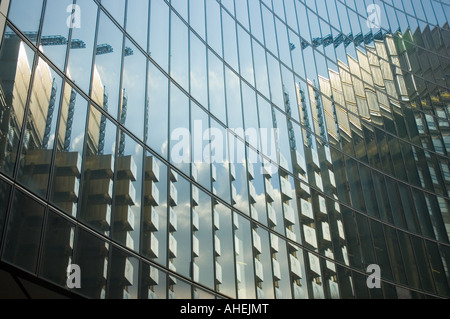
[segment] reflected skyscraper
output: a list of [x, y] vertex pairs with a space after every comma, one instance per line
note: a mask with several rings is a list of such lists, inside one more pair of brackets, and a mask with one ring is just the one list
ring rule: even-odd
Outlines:
[[[449, 125], [450, 50], [449, 3], [433, 0], [376, 1], [370, 4], [361, 1], [289, 0], [101, 0], [4, 0], [0, 1], [0, 278], [7, 285], [0, 293], [1, 297], [82, 297], [98, 299], [200, 299], [223, 298], [252, 299], [450, 298], [450, 206]], [[74, 264], [81, 268], [80, 287], [70, 285], [69, 271]], [[380, 286], [370, 285], [373, 266], [380, 271]]]

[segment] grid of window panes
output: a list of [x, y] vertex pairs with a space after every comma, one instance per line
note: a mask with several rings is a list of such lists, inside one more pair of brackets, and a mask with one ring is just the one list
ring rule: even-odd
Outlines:
[[[429, 298], [450, 296], [450, 167], [449, 163], [450, 139], [450, 53], [449, 2], [436, 0], [169, 0], [1, 0], [0, 24], [4, 24], [0, 52], [0, 231], [2, 260], [65, 288], [68, 264], [78, 264], [82, 271], [82, 288], [74, 291], [90, 298]], [[381, 267], [381, 288], [369, 289], [367, 268], [374, 263]]]

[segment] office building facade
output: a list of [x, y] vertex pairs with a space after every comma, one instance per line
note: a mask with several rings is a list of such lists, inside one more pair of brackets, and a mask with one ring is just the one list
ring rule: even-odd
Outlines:
[[115, 299], [235, 298], [243, 299], [450, 298], [450, 159], [450, 53], [449, 2], [434, 0], [362, 1], [346, 0], [0, 0], [0, 240], [2, 296], [60, 296]]

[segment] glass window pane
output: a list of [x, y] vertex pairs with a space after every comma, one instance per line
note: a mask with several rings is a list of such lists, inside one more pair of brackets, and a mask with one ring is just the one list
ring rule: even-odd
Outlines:
[[3, 236], [3, 231], [5, 227], [5, 221], [11, 190], [11, 186], [4, 182], [5, 181], [0, 180], [0, 202], [4, 204], [1, 205], [0, 212], [0, 238], [4, 237]]
[[274, 299], [274, 284], [271, 278], [273, 278], [272, 259], [272, 253], [269, 240], [269, 233], [265, 230], [256, 226], [257, 225], [252, 225], [252, 230], [254, 258], [255, 266], [256, 283], [257, 299]]
[[148, 107], [146, 107], [145, 120], [148, 124], [145, 128], [144, 142], [152, 148], [156, 152], [167, 159], [168, 153], [168, 135], [169, 125], [168, 121], [169, 113], [169, 82], [167, 77], [156, 68], [153, 64], [149, 63], [148, 78], [148, 103]]
[[188, 30], [185, 24], [179, 19], [177, 15], [173, 14], [171, 16], [171, 31], [170, 74], [173, 78], [176, 81], [187, 91], [189, 87], [189, 80], [188, 69], [189, 65], [188, 42]]
[[237, 209], [246, 214], [249, 215], [248, 186], [247, 168], [245, 163], [246, 157], [245, 151], [246, 152], [244, 143], [234, 135], [229, 132], [228, 135], [230, 158], [230, 175], [232, 180], [231, 189], [232, 187], [231, 195], [232, 203]]
[[18, 179], [33, 191], [42, 196], [46, 196], [53, 151], [53, 146], [55, 139], [56, 123], [62, 89], [62, 79], [48, 65], [44, 60], [39, 59], [34, 80], [29, 107], [27, 114], [27, 121], [18, 175]]
[[189, 8], [190, 14], [189, 23], [192, 28], [198, 33], [203, 40], [205, 40], [206, 39], [205, 34], [205, 0], [189, 0]]
[[276, 120], [277, 126], [277, 131], [278, 145], [277, 145], [279, 153], [279, 163], [282, 168], [290, 172], [293, 172], [293, 169], [291, 157], [291, 146], [289, 137], [290, 137], [288, 130], [288, 121], [285, 115], [276, 109], [274, 109], [275, 113]]
[[10, 2], [8, 17], [20, 31], [25, 33], [29, 40], [35, 44], [37, 43], [37, 39], [38, 29], [40, 25], [41, 16], [43, 4], [43, 0], [32, 1], [32, 2], [24, 0], [14, 0]]
[[125, 96], [120, 91], [120, 82], [123, 47], [123, 34], [106, 15], [102, 12], [100, 17], [97, 44], [94, 71], [92, 84], [91, 97], [106, 111], [116, 118], [118, 118], [118, 106], [123, 104], [118, 101]]
[[70, 29], [67, 25], [68, 21], [67, 21], [69, 13], [65, 13], [68, 7], [69, 7], [73, 4], [73, 0], [48, 0], [46, 6], [41, 38], [41, 49], [45, 54], [60, 70], [64, 70], [67, 48], [68, 38]]
[[173, 83], [170, 88], [170, 137], [171, 141], [170, 146], [170, 161], [187, 175], [190, 174], [191, 153], [190, 126], [189, 108], [190, 103], [189, 98], [176, 86]]
[[232, 298], [236, 298], [236, 277], [234, 256], [233, 235], [233, 227], [231, 210], [221, 204], [216, 204], [213, 208], [213, 220], [215, 232], [214, 237], [214, 242], [216, 281], [216, 287], [217, 291]]
[[254, 86], [254, 78], [253, 61], [252, 57], [251, 38], [249, 34], [242, 29], [242, 27], [238, 25], [238, 35], [239, 51], [240, 73], [243, 78], [250, 83], [250, 85]]
[[0, 88], [5, 98], [0, 102], [0, 170], [8, 176], [12, 176], [17, 156], [19, 140], [21, 134], [30, 83], [30, 79], [33, 65], [34, 53], [25, 43], [21, 41], [11, 29], [7, 28], [4, 36], [0, 53]]
[[85, 133], [85, 126], [87, 114], [87, 101], [76, 91], [70, 86], [66, 84], [62, 99], [62, 104], [60, 114], [58, 134], [57, 133], [55, 167], [52, 183], [51, 200], [57, 207], [61, 209], [69, 215], [76, 216], [77, 212], [77, 206], [79, 195], [79, 188]]
[[80, 215], [78, 217], [96, 230], [108, 236], [110, 232], [114, 181], [116, 145], [116, 126], [96, 109], [91, 107], [89, 118], [88, 130], [88, 134], [85, 138], [86, 142], [84, 170], [83, 194], [82, 195]]
[[213, 290], [215, 286], [214, 273], [214, 258], [213, 254], [214, 248], [212, 227], [213, 225], [213, 215], [211, 211], [211, 197], [202, 191], [196, 190], [193, 189], [192, 194], [192, 225], [193, 235], [192, 239], [193, 265], [193, 280]]
[[168, 295], [168, 299], [192, 299], [192, 286], [188, 283], [185, 281], [173, 276], [169, 275], [168, 278], [169, 286]]
[[220, 5], [215, 1], [205, 1], [206, 6], [207, 34], [207, 42], [216, 53], [220, 56], [222, 56], [222, 44], [221, 21], [221, 14]]
[[275, 134], [273, 117], [271, 104], [258, 95], [257, 99], [259, 120], [259, 126], [261, 137], [261, 144], [260, 151], [274, 163], [277, 163], [277, 151], [275, 141]]
[[115, 247], [112, 247], [111, 260], [110, 258], [111, 270], [110, 268], [109, 292], [108, 299], [138, 299], [138, 288], [139, 283], [138, 279], [139, 271], [139, 260], [122, 251]]
[[105, 0], [101, 1], [103, 6], [122, 27], [124, 22], [125, 4], [126, 0]]
[[4, 245], [2, 259], [35, 274], [38, 261], [38, 257], [43, 223], [45, 208], [29, 197], [21, 192], [17, 191], [14, 195], [13, 202], [6, 230], [6, 237]]
[[238, 283], [238, 299], [256, 299], [255, 284], [254, 261], [252, 250], [252, 241], [250, 223], [247, 219], [234, 212], [233, 215], [233, 224], [235, 229], [234, 233], [236, 266], [236, 276]]
[[254, 35], [259, 41], [264, 42], [263, 36], [262, 25], [261, 13], [260, 2], [259, 0], [248, 0], [249, 11], [250, 19], [250, 26], [252, 35]]
[[276, 37], [276, 33], [274, 23], [274, 18], [272, 13], [264, 6], [262, 6], [262, 12], [264, 27], [265, 42], [266, 48], [272, 52], [275, 56], [278, 56], [277, 44]]
[[254, 66], [259, 66], [255, 68], [256, 87], [258, 91], [259, 91], [267, 97], [270, 97], [268, 82], [268, 77], [266, 65], [266, 57], [264, 48], [259, 44], [252, 39], [253, 45]]
[[163, 266], [167, 266], [167, 224], [169, 219], [167, 203], [168, 171], [167, 166], [150, 153], [146, 152], [144, 162], [144, 171], [143, 191], [144, 197], [143, 201], [142, 222], [143, 224], [141, 238], [141, 252], [144, 256], [157, 263]]
[[150, 29], [150, 53], [152, 58], [168, 73], [169, 49], [169, 9], [164, 1], [152, 1], [151, 4]]
[[256, 95], [254, 90], [244, 82], [240, 82], [242, 83], [242, 104], [245, 128], [246, 140], [253, 148], [260, 150], [260, 136], [258, 116], [258, 110], [256, 102]]
[[209, 109], [212, 114], [216, 117], [223, 123], [227, 123], [225, 104], [224, 72], [223, 63], [208, 49], [208, 75], [209, 97]]
[[141, 48], [147, 51], [147, 40], [149, 28], [148, 29], [149, 21], [149, 16], [150, 2], [146, 0], [136, 0], [132, 1], [128, 1], [127, 8], [127, 21], [126, 30], [129, 35], [131, 35]]
[[249, 30], [249, 21], [248, 12], [247, 1], [235, 1], [236, 11], [236, 17], [243, 26], [248, 30]]
[[211, 152], [216, 147], [223, 147], [219, 144], [224, 140], [219, 137], [210, 135], [216, 133], [209, 130], [209, 118], [207, 113], [206, 113], [195, 104], [191, 102], [191, 115], [192, 147], [192, 162], [191, 175], [194, 180], [204, 187], [209, 190], [211, 189], [211, 166], [210, 164], [214, 159]]
[[284, 95], [283, 97], [284, 90], [282, 85], [282, 81], [280, 71], [280, 66], [278, 62], [271, 54], [267, 56], [268, 63], [271, 97], [272, 102], [277, 105], [281, 109], [285, 110], [284, 99]]
[[208, 104], [207, 79], [206, 48], [202, 42], [191, 31], [190, 36], [190, 86], [191, 94], [203, 107], [207, 108]]
[[194, 286], [193, 289], [193, 298], [196, 299], [207, 300], [211, 300], [216, 299], [216, 296], [202, 289], [200, 289]]
[[273, 254], [272, 258], [272, 262], [274, 274], [275, 287], [275, 299], [288, 299], [292, 297], [290, 279], [288, 275], [289, 273], [289, 254], [286, 248], [286, 244], [289, 246], [284, 239], [280, 238], [276, 236], [272, 235], [271, 238], [271, 246]]
[[144, 131], [144, 112], [146, 105], [145, 93], [146, 79], [146, 71], [147, 59], [127, 38], [126, 43], [126, 48], [131, 49], [130, 53], [133, 52], [133, 54], [125, 54], [124, 60], [123, 81], [123, 93], [124, 97], [122, 101], [119, 120], [130, 132], [140, 139], [142, 139]]
[[[93, 55], [96, 48], [94, 50], [94, 41], [97, 22], [97, 16], [98, 8], [96, 2], [89, 0], [77, 0], [76, 4], [79, 6], [82, 17], [81, 28], [72, 28], [72, 39], [70, 47], [70, 51], [68, 65], [66, 72], [67, 76], [75, 82], [77, 86], [81, 88], [85, 93], [89, 93], [91, 75], [92, 71]], [[97, 79], [94, 77], [92, 86], [95, 86]], [[115, 48], [115, 50], [120, 50], [119, 48]]]
[[237, 49], [236, 34], [236, 28], [235, 19], [231, 18], [229, 14], [223, 10], [222, 11], [223, 36], [224, 50], [224, 58], [227, 63], [233, 68], [237, 71], [239, 70], [238, 61]]
[[119, 143], [118, 156], [116, 159], [116, 172], [115, 181], [113, 217], [114, 222], [113, 227], [113, 238], [122, 245], [132, 250], [139, 251], [141, 216], [141, 206], [143, 159], [143, 148], [122, 131], [119, 131]]
[[176, 179], [174, 177], [170, 183], [169, 206], [169, 240], [168, 245], [169, 257], [169, 268], [178, 273], [189, 278], [193, 278], [191, 267], [192, 258], [191, 247], [192, 240], [191, 219], [191, 196], [190, 183], [185, 179], [178, 175]]
[[53, 212], [49, 212], [46, 223], [46, 231], [44, 236], [42, 257], [41, 258], [39, 274], [44, 278], [62, 287], [66, 287], [68, 277], [67, 272], [68, 266], [72, 264], [74, 243], [75, 225], [64, 218]]
[[211, 132], [210, 136], [211, 140], [211, 156], [212, 166], [211, 176], [213, 183], [213, 193], [218, 197], [230, 204], [230, 165], [228, 157], [228, 135], [226, 129], [214, 120], [210, 118]]
[[243, 124], [242, 114], [241, 99], [240, 80], [238, 76], [227, 67], [226, 66], [225, 73], [226, 93], [227, 105], [228, 123], [228, 127], [234, 129], [240, 129], [244, 127]]
[[106, 299], [106, 283], [108, 276], [108, 259], [110, 244], [82, 229], [78, 228], [76, 236], [74, 263], [80, 267], [81, 277], [81, 287], [77, 289], [77, 293], [79, 293], [93, 299]]
[[436, 288], [437, 294], [444, 296], [448, 296], [450, 292], [450, 286], [446, 278], [446, 272], [444, 268], [446, 264], [443, 263], [443, 258], [442, 258], [436, 243], [428, 241], [426, 241], [426, 245], [429, 255], [429, 259], [431, 266], [434, 271], [432, 272]]
[[140, 299], [166, 299], [167, 291], [167, 274], [164, 272], [153, 266], [143, 262], [141, 262], [141, 266], [140, 283]]
[[250, 210], [250, 216], [255, 220], [267, 226], [266, 202], [265, 183], [264, 181], [263, 167], [260, 155], [254, 150], [247, 146], [247, 169], [249, 182]]

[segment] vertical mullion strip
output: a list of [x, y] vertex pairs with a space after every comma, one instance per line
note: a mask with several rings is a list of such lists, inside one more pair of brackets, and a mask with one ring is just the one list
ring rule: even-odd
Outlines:
[[[12, 175], [15, 181], [18, 179], [18, 170], [20, 163], [21, 155], [23, 147], [24, 139], [27, 127], [28, 118], [28, 114], [30, 111], [30, 102], [32, 93], [34, 86], [34, 81], [36, 69], [40, 57], [38, 49], [32, 48], [34, 54], [33, 63], [30, 78], [25, 107], [24, 112], [23, 120], [17, 152], [16, 160], [13, 171]], [[38, 32], [36, 48], [39, 46], [39, 40], [41, 35], [45, 9], [47, 0], [43, 0], [43, 5], [41, 10], [41, 15]]]
[[[96, 107], [88, 99], [88, 105], [86, 108], [86, 115], [85, 124], [84, 141], [82, 159], [80, 179], [80, 187], [79, 191], [80, 197], [78, 198], [76, 218], [79, 220], [81, 216], [80, 216], [79, 212], [81, 211], [83, 198], [84, 178], [84, 169], [87, 156], [88, 143], [89, 129], [90, 116], [93, 109], [96, 110]], [[92, 91], [93, 87], [92, 83], [95, 66], [96, 52], [100, 22], [100, 17], [101, 9], [97, 4], [97, 9], [96, 26], [94, 32], [93, 53], [91, 71], [90, 88], [90, 92], [89, 97], [92, 96]], [[74, 90], [74, 88], [71, 89]]]
[[[119, 84], [119, 99], [117, 107], [117, 118], [118, 124], [116, 128], [116, 141], [114, 159], [113, 189], [112, 205], [111, 212], [111, 223], [109, 237], [114, 240], [114, 233], [115, 208], [117, 184], [118, 178], [118, 174], [117, 170], [119, 166], [118, 165], [118, 159], [120, 155], [119, 149], [121, 148], [120, 143], [122, 139], [122, 134], [126, 139], [126, 134], [123, 129], [125, 123], [122, 123], [122, 113], [123, 101], [125, 97], [125, 93], [123, 87], [123, 79], [125, 60], [125, 47], [127, 39], [126, 35], [121, 30], [122, 36], [122, 45], [121, 60]], [[126, 0], [125, 9], [124, 20], [126, 20], [127, 10], [127, 0]]]
[[[171, 69], [171, 22], [172, 12], [169, 6], [169, 17], [168, 21], [169, 35], [168, 44], [169, 48], [168, 53], [169, 51], [168, 68], [167, 73], [169, 77], [168, 80], [168, 118], [167, 125], [168, 123], [167, 141], [168, 145], [167, 158], [168, 163], [167, 166], [167, 199], [170, 195], [170, 185], [171, 165], [170, 161], [171, 155], [171, 150], [170, 143], [171, 145], [170, 137], [171, 123], [170, 119], [171, 109], [171, 87], [172, 85], [170, 77]], [[169, 229], [170, 225], [170, 222], [167, 218], [166, 226], [166, 251], [167, 267], [169, 268], [170, 256], [169, 245], [170, 233]], [[170, 279], [168, 274], [166, 280], [166, 296], [169, 297], [169, 285]], [[170, 206], [168, 201], [167, 210], [167, 217], [169, 217], [170, 213]]]
[[14, 185], [8, 184], [10, 187], [10, 192], [7, 204], [6, 203], [7, 208], [6, 213], [4, 218], [3, 233], [1, 234], [0, 251], [0, 262], [3, 260], [3, 256], [4, 248], [6, 241], [6, 237], [9, 220], [10, 215], [12, 214], [11, 210], [13, 205], [14, 197], [16, 191]]

